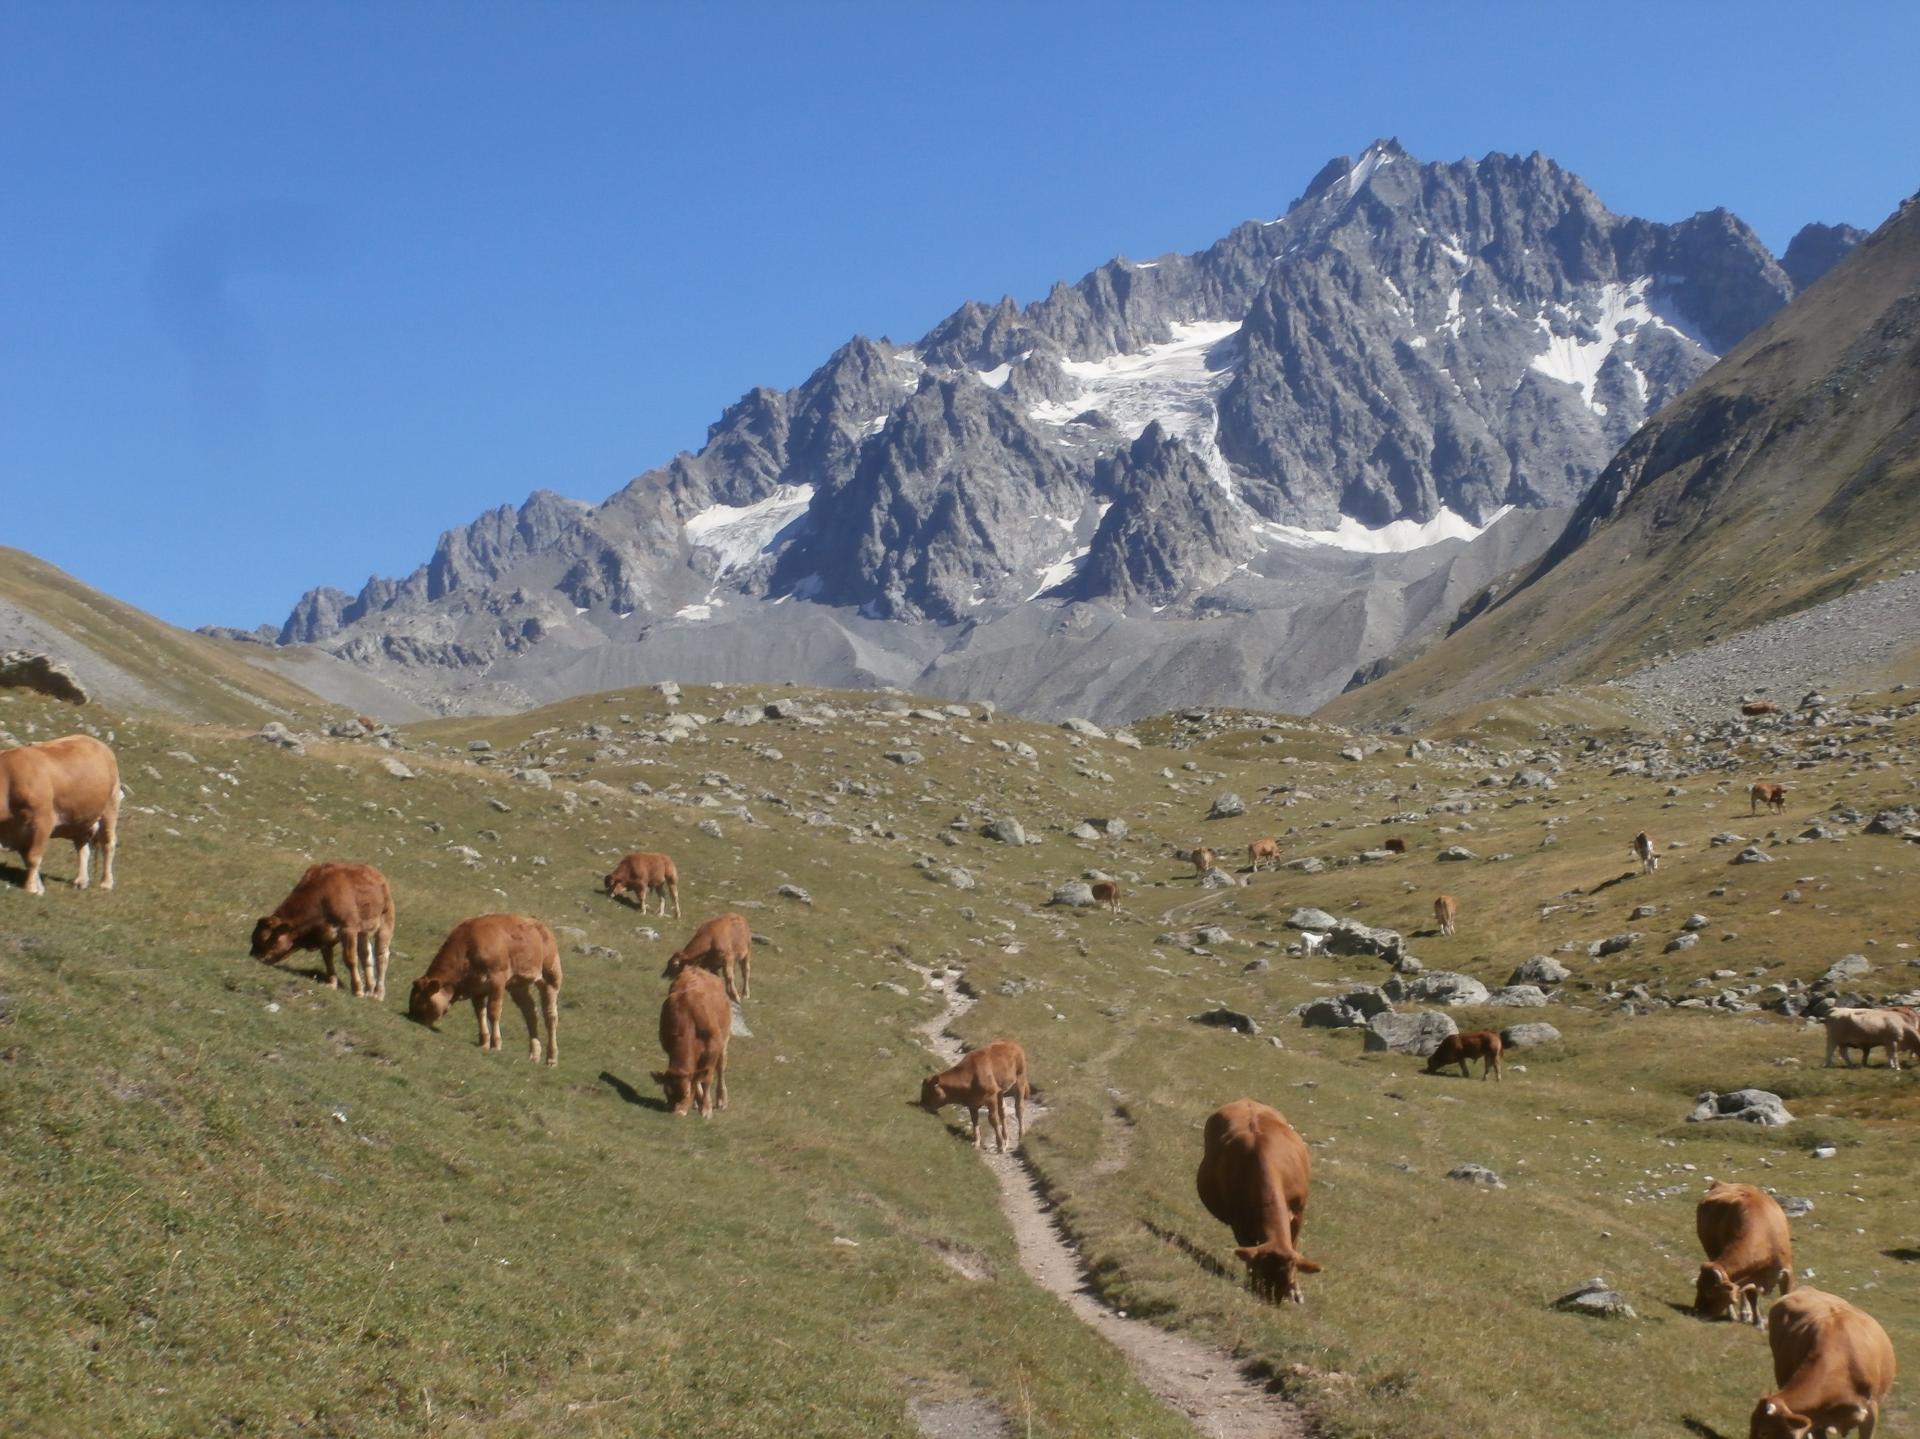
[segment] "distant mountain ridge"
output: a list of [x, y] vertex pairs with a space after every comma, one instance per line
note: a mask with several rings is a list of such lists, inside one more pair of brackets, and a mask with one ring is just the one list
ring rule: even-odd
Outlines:
[[[1194, 677], [1195, 695], [1305, 709], [1432, 622], [1424, 577], [1500, 514], [1573, 506], [1626, 438], [1858, 238], [1845, 227], [1809, 227], [1791, 248], [1798, 279], [1735, 216], [1712, 210], [1672, 225], [1612, 215], [1581, 180], [1539, 155], [1425, 165], [1387, 140], [1328, 164], [1279, 220], [1245, 223], [1202, 252], [1112, 262], [1030, 305], [965, 303], [912, 346], [855, 337], [793, 391], [752, 390], [716, 420], [702, 449], [640, 476], [598, 506], [540, 493], [445, 534], [431, 559], [406, 578], [308, 592], [279, 629], [279, 643], [319, 645], [439, 707], [508, 707], [628, 678], [792, 678], [824, 683], [916, 683], [941, 654], [983, 645], [982, 627], [1021, 636], [1003, 700], [1044, 713], [1059, 636], [1124, 625], [1131, 652], [1180, 641], [1152, 625], [1300, 610], [1300, 578], [1315, 574], [1315, 600], [1351, 596], [1368, 614], [1351, 651], [1304, 636], [1254, 666], [1287, 674], [1285, 693], [1248, 693], [1253, 677]], [[1350, 554], [1397, 551], [1437, 539], [1433, 555], [1352, 564]], [[1146, 698], [1122, 686], [1090, 698], [1119, 714]]]

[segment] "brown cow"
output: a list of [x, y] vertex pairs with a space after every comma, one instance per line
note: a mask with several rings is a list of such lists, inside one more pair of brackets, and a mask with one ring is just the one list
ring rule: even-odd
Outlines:
[[1880, 1405], [1897, 1376], [1894, 1350], [1882, 1326], [1868, 1314], [1835, 1295], [1804, 1287], [1777, 1301], [1770, 1311], [1767, 1328], [1777, 1390], [1760, 1398], [1750, 1418], [1750, 1439], [1807, 1439], [1813, 1435], [1843, 1435], [1857, 1428], [1863, 1439], [1871, 1439], [1878, 1422]]
[[1659, 859], [1654, 842], [1649, 832], [1643, 830], [1636, 834], [1630, 844], [1631, 852], [1640, 862], [1642, 874], [1658, 871]]
[[1277, 841], [1269, 836], [1250, 843], [1249, 850], [1252, 872], [1259, 873], [1263, 862], [1267, 862], [1271, 868], [1278, 869], [1280, 862], [1280, 851]]
[[1299, 1135], [1278, 1111], [1249, 1098], [1228, 1103], [1210, 1115], [1205, 1124], [1203, 1154], [1196, 1177], [1198, 1196], [1211, 1215], [1231, 1228], [1237, 1244], [1236, 1255], [1248, 1265], [1248, 1285], [1258, 1295], [1269, 1300], [1305, 1303], [1297, 1282], [1298, 1273], [1320, 1273], [1321, 1266], [1298, 1253], [1297, 1245], [1308, 1197], [1310, 1164], [1307, 1148]]
[[996, 1135], [996, 1152], [1005, 1153], [1007, 1130], [1004, 1107], [1006, 1095], [1013, 1095], [1018, 1131], [1017, 1143], [1024, 1140], [1024, 1110], [1031, 1095], [1025, 1050], [1014, 1040], [998, 1039], [970, 1052], [949, 1069], [923, 1080], [918, 1104], [932, 1114], [950, 1102], [967, 1107], [973, 1145], [980, 1146], [979, 1112], [985, 1109]]
[[1104, 880], [1092, 882], [1091, 893], [1096, 904], [1104, 904], [1116, 915], [1119, 911], [1120, 887], [1116, 881]]
[[1777, 702], [1769, 700], [1744, 702], [1740, 707], [1740, 711], [1743, 716], [1754, 717], [1770, 714], [1777, 713], [1779, 709]]
[[1433, 913], [1440, 932], [1444, 936], [1451, 936], [1455, 933], [1458, 909], [1457, 901], [1451, 895], [1440, 895], [1433, 902]]
[[1432, 1074], [1451, 1064], [1458, 1063], [1463, 1078], [1469, 1076], [1469, 1061], [1477, 1058], [1483, 1061], [1482, 1081], [1490, 1075], [1497, 1083], [1502, 1080], [1502, 1061], [1503, 1043], [1500, 1033], [1493, 1031], [1478, 1031], [1445, 1036], [1428, 1060], [1425, 1072]]
[[[663, 971], [663, 978], [673, 979], [689, 965], [711, 970], [722, 978], [726, 995], [731, 1001], [750, 997], [751, 931], [748, 921], [738, 913], [727, 912], [703, 923], [688, 942], [669, 958]], [[735, 979], [736, 965], [739, 976], [737, 990]]]
[[1863, 1051], [1862, 1064], [1869, 1065], [1872, 1048], [1884, 1046], [1887, 1050], [1889, 1069], [1900, 1070], [1899, 1053], [1902, 1048], [1913, 1049], [1920, 1039], [1911, 1020], [1899, 1010], [1866, 1008], [1834, 1008], [1824, 1018], [1827, 1045], [1824, 1066], [1829, 1068], [1834, 1054], [1838, 1050], [1846, 1067], [1853, 1067], [1850, 1049], [1859, 1048]]
[[96, 842], [103, 847], [102, 890], [112, 890], [120, 797], [119, 771], [112, 749], [88, 735], [75, 735], [0, 751], [0, 846], [18, 852], [25, 864], [24, 890], [32, 896], [45, 894], [40, 865], [50, 839], [69, 839], [76, 848], [75, 888], [86, 889], [91, 882], [91, 848]]
[[670, 1114], [684, 1117], [696, 1103], [704, 1119], [727, 1106], [726, 1053], [730, 1037], [732, 1012], [721, 980], [707, 969], [685, 968], [678, 973], [660, 1010], [659, 1036], [668, 1067], [650, 1076], [662, 1086]]
[[359, 863], [323, 862], [310, 866], [279, 906], [256, 922], [250, 942], [250, 957], [276, 965], [296, 950], [320, 950], [326, 966], [328, 987], [339, 988], [334, 963], [334, 947], [341, 946], [351, 994], [383, 1000], [396, 914], [388, 882], [377, 868]]
[[1763, 802], [1773, 813], [1784, 813], [1787, 792], [1781, 784], [1770, 782], [1757, 782], [1750, 787], [1750, 816]]
[[1384, 841], [1381, 847], [1386, 851], [1398, 855], [1404, 855], [1407, 851], [1407, 844], [1404, 838], [1394, 837]]
[[1696, 1284], [1695, 1312], [1702, 1317], [1761, 1323], [1759, 1297], [1777, 1287], [1783, 1296], [1794, 1291], [1791, 1240], [1787, 1217], [1773, 1197], [1754, 1186], [1717, 1181], [1696, 1206], [1696, 1231], [1708, 1261], [1700, 1266]]
[[540, 921], [521, 915], [491, 914], [465, 919], [451, 931], [426, 971], [411, 987], [409, 1018], [433, 1028], [455, 999], [471, 999], [479, 1026], [482, 1050], [499, 1050], [502, 1046], [499, 1023], [504, 995], [512, 995], [529, 1031], [529, 1058], [537, 1062], [542, 1056], [533, 993], [537, 990], [546, 1032], [546, 1064], [557, 1065], [557, 997], [563, 978], [555, 935]]
[[665, 916], [668, 896], [672, 898], [674, 918], [681, 917], [677, 869], [671, 858], [664, 854], [652, 852], [633, 852], [626, 855], [612, 871], [604, 877], [603, 886], [608, 897], [619, 900], [628, 894], [638, 894], [641, 914], [647, 915], [649, 895], [655, 891], [660, 891], [660, 915]]
[[1214, 868], [1217, 856], [1211, 848], [1201, 846], [1192, 851], [1190, 857], [1196, 876], [1205, 874]]

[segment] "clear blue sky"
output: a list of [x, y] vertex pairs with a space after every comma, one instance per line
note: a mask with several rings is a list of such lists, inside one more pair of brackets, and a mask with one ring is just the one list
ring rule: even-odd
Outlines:
[[1913, 103], [1920, 8], [1896, 4], [1316, 5], [979, 4], [161, 3], [7, 0], [0, 7], [0, 537], [179, 624], [278, 622], [304, 588], [411, 570], [445, 528], [541, 486], [593, 501], [701, 439], [721, 407], [755, 384], [791, 386], [855, 331], [912, 339], [965, 298], [1030, 300], [1110, 257], [1202, 247], [1241, 219], [1280, 213], [1327, 158], [1394, 134], [1422, 160], [1540, 149], [1587, 178], [1613, 210], [1667, 220], [1724, 204], [1777, 248], [1812, 218], [1873, 226], [1920, 183], [1920, 106]]

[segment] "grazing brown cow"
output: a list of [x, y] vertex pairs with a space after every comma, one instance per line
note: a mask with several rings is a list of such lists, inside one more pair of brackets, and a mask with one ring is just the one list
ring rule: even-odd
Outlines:
[[678, 973], [660, 1010], [659, 1036], [668, 1067], [650, 1076], [662, 1086], [671, 1115], [685, 1116], [696, 1103], [704, 1119], [727, 1107], [726, 1054], [731, 1031], [732, 1012], [721, 980], [707, 969], [685, 968]]
[[1297, 1247], [1308, 1195], [1311, 1166], [1307, 1149], [1298, 1133], [1277, 1110], [1249, 1098], [1228, 1103], [1210, 1115], [1205, 1124], [1203, 1154], [1196, 1177], [1198, 1195], [1208, 1212], [1231, 1229], [1237, 1242], [1236, 1255], [1247, 1264], [1249, 1288], [1264, 1299], [1305, 1303], [1297, 1282], [1298, 1273], [1319, 1273], [1322, 1267], [1299, 1253]]
[[1920, 1039], [1911, 1020], [1898, 1011], [1866, 1008], [1835, 1008], [1826, 1015], [1824, 1022], [1827, 1044], [1824, 1066], [1828, 1068], [1837, 1049], [1846, 1067], [1854, 1067], [1850, 1052], [1854, 1048], [1863, 1049], [1862, 1065], [1869, 1064], [1872, 1048], [1884, 1046], [1888, 1051], [1888, 1067], [1896, 1071], [1900, 1068], [1899, 1052], [1902, 1047], [1913, 1049]]
[[1778, 703], [1770, 700], [1762, 700], [1743, 703], [1740, 707], [1740, 711], [1743, 716], [1754, 717], [1770, 714], [1777, 713], [1779, 709]]
[[557, 1064], [557, 997], [563, 978], [556, 940], [545, 924], [523, 915], [491, 914], [465, 919], [450, 932], [425, 973], [412, 986], [408, 1013], [413, 1020], [433, 1028], [456, 998], [472, 1001], [484, 1050], [501, 1050], [500, 1019], [503, 996], [511, 994], [528, 1027], [531, 1060], [543, 1057], [536, 1024], [534, 992], [538, 993], [546, 1034], [545, 1062], [550, 1066]]
[[1407, 844], [1404, 838], [1394, 837], [1384, 841], [1381, 847], [1386, 851], [1398, 855], [1404, 855], [1407, 851]]
[[1433, 902], [1433, 913], [1441, 934], [1445, 936], [1451, 936], [1455, 933], [1458, 909], [1457, 901], [1451, 895], [1440, 895]]
[[1019, 1143], [1024, 1137], [1024, 1111], [1030, 1095], [1026, 1055], [1015, 1040], [997, 1039], [965, 1055], [958, 1063], [939, 1074], [923, 1080], [918, 1105], [933, 1114], [949, 1102], [966, 1106], [974, 1147], [980, 1144], [979, 1112], [985, 1109], [996, 1135], [996, 1152], [1005, 1153], [1007, 1130], [1004, 1106], [1006, 1095], [1013, 1095]]
[[1120, 887], [1116, 881], [1104, 880], [1092, 882], [1091, 892], [1096, 904], [1104, 904], [1116, 915], [1119, 911]]
[[[748, 921], [738, 913], [727, 912], [703, 923], [688, 942], [669, 958], [662, 975], [671, 980], [689, 965], [711, 970], [722, 978], [726, 995], [731, 1001], [750, 997], [751, 931]], [[739, 977], [737, 990], [735, 979], [736, 965]]]
[[1214, 868], [1217, 856], [1211, 848], [1201, 846], [1192, 851], [1190, 857], [1196, 876], [1205, 874]]
[[1811, 1436], [1845, 1435], [1857, 1428], [1863, 1439], [1870, 1439], [1877, 1427], [1880, 1405], [1896, 1378], [1897, 1368], [1893, 1347], [1883, 1328], [1871, 1316], [1841, 1298], [1819, 1290], [1802, 1288], [1776, 1302], [1769, 1313], [1767, 1329], [1777, 1390], [1760, 1398], [1750, 1418], [1750, 1439], [1807, 1439]]
[[334, 963], [334, 947], [342, 948], [351, 994], [383, 1000], [396, 914], [389, 886], [379, 869], [359, 863], [324, 862], [310, 866], [279, 906], [256, 922], [249, 947], [252, 958], [276, 965], [296, 950], [320, 950], [326, 966], [328, 987], [339, 988]]
[[24, 890], [32, 896], [45, 894], [40, 867], [47, 844], [55, 837], [72, 841], [76, 851], [75, 888], [86, 889], [91, 881], [91, 848], [96, 842], [103, 847], [102, 890], [112, 890], [120, 794], [119, 771], [112, 749], [88, 735], [75, 735], [0, 751], [0, 846], [18, 852], [25, 864]]
[[1770, 782], [1757, 782], [1750, 787], [1750, 814], [1754, 813], [1761, 804], [1765, 804], [1772, 813], [1784, 813], [1787, 792], [1781, 784]]
[[1250, 844], [1249, 849], [1252, 871], [1258, 874], [1263, 863], [1267, 863], [1270, 868], [1277, 869], [1280, 863], [1280, 850], [1276, 840], [1270, 837], [1256, 840]]
[[677, 869], [671, 858], [664, 854], [652, 852], [631, 852], [603, 880], [604, 890], [609, 897], [618, 900], [629, 894], [638, 894], [641, 914], [647, 915], [649, 895], [655, 891], [660, 891], [660, 915], [665, 917], [668, 897], [672, 898], [674, 918], [681, 917]]
[[1759, 1297], [1777, 1287], [1784, 1296], [1794, 1288], [1791, 1242], [1787, 1216], [1772, 1196], [1753, 1186], [1719, 1181], [1711, 1186], [1696, 1208], [1696, 1231], [1708, 1261], [1700, 1266], [1696, 1284], [1695, 1312], [1704, 1318], [1748, 1321], [1758, 1328], [1761, 1323]]
[[1640, 862], [1642, 874], [1658, 871], [1659, 859], [1654, 842], [1649, 832], [1642, 830], [1635, 835], [1630, 846], [1632, 853]]
[[1469, 1076], [1469, 1061], [1477, 1058], [1483, 1061], [1482, 1081], [1490, 1075], [1497, 1083], [1502, 1080], [1502, 1061], [1503, 1043], [1500, 1033], [1493, 1031], [1478, 1031], [1445, 1036], [1428, 1060], [1425, 1072], [1431, 1074], [1457, 1062], [1463, 1078]]

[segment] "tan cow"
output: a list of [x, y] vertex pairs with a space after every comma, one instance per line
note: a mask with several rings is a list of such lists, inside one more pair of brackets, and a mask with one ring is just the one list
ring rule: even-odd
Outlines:
[[1776, 713], [1780, 710], [1778, 703], [1770, 700], [1760, 700], [1743, 703], [1740, 707], [1741, 715], [1748, 717], [1754, 717]]
[[500, 1019], [503, 997], [510, 994], [523, 1015], [529, 1033], [529, 1058], [537, 1062], [543, 1055], [537, 1028], [534, 996], [537, 992], [546, 1033], [546, 1065], [557, 1065], [557, 997], [563, 978], [556, 940], [546, 925], [530, 917], [508, 914], [490, 914], [462, 920], [448, 935], [424, 975], [413, 983], [408, 1010], [410, 1019], [433, 1028], [456, 998], [471, 1000], [479, 1026], [479, 1042], [483, 1050], [501, 1050]]
[[324, 862], [310, 866], [279, 906], [256, 922], [250, 942], [250, 957], [276, 966], [295, 950], [319, 950], [325, 962], [328, 988], [339, 988], [334, 962], [334, 947], [342, 948], [351, 994], [383, 1000], [396, 914], [388, 882], [377, 868], [359, 863]]
[[1450, 1065], [1458, 1063], [1462, 1078], [1469, 1076], [1469, 1061], [1475, 1059], [1483, 1060], [1482, 1081], [1491, 1076], [1497, 1083], [1502, 1080], [1502, 1061], [1503, 1043], [1501, 1035], [1493, 1030], [1451, 1034], [1443, 1038], [1427, 1062], [1425, 1072], [1433, 1074]]
[[1897, 1011], [1863, 1008], [1835, 1008], [1824, 1019], [1827, 1044], [1824, 1066], [1828, 1068], [1837, 1049], [1846, 1067], [1854, 1067], [1850, 1052], [1854, 1048], [1863, 1049], [1862, 1064], [1869, 1065], [1872, 1048], [1884, 1046], [1887, 1050], [1889, 1068], [1899, 1071], [1899, 1051], [1902, 1046], [1912, 1048], [1920, 1039], [1911, 1022]]
[[1248, 1267], [1248, 1286], [1263, 1299], [1305, 1303], [1297, 1281], [1298, 1274], [1321, 1272], [1321, 1266], [1300, 1254], [1297, 1247], [1308, 1196], [1311, 1164], [1305, 1143], [1284, 1117], [1272, 1108], [1249, 1098], [1226, 1104], [1207, 1118], [1196, 1184], [1199, 1197], [1209, 1213], [1232, 1230], [1238, 1246], [1234, 1252]]
[[119, 771], [112, 749], [88, 735], [71, 736], [0, 751], [0, 846], [18, 852], [25, 864], [24, 890], [31, 895], [44, 895], [41, 865], [46, 847], [53, 838], [71, 840], [76, 850], [75, 888], [86, 889], [91, 881], [91, 849], [96, 842], [103, 848], [102, 890], [113, 889], [120, 795]]
[[1794, 1290], [1791, 1238], [1786, 1214], [1772, 1196], [1754, 1186], [1717, 1181], [1696, 1206], [1696, 1232], [1708, 1260], [1700, 1266], [1696, 1282], [1695, 1312], [1703, 1317], [1761, 1324], [1759, 1297], [1777, 1287], [1783, 1296]]
[[1215, 867], [1217, 856], [1211, 848], [1200, 846], [1192, 851], [1190, 857], [1196, 876], [1203, 875]]
[[985, 1109], [996, 1135], [996, 1152], [1005, 1153], [1007, 1130], [1004, 1106], [1007, 1095], [1013, 1095], [1018, 1131], [1017, 1143], [1024, 1140], [1024, 1111], [1030, 1096], [1027, 1061], [1023, 1048], [1015, 1040], [997, 1039], [969, 1053], [949, 1069], [923, 1080], [918, 1105], [933, 1114], [948, 1103], [966, 1106], [974, 1147], [980, 1147], [979, 1113]]
[[1772, 782], [1757, 782], [1750, 787], [1750, 814], [1755, 813], [1760, 805], [1765, 804], [1772, 813], [1784, 813], [1787, 792], [1782, 785]]
[[1642, 873], [1656, 872], [1659, 867], [1659, 859], [1654, 842], [1649, 832], [1642, 830], [1635, 835], [1630, 843], [1631, 852], [1640, 863]]
[[1280, 866], [1280, 849], [1275, 838], [1268, 837], [1254, 840], [1249, 847], [1252, 872], [1258, 873], [1265, 862], [1269, 868], [1276, 869]]
[[677, 974], [660, 1011], [659, 1038], [666, 1057], [666, 1070], [653, 1072], [651, 1077], [662, 1086], [670, 1114], [684, 1117], [696, 1104], [704, 1119], [727, 1106], [726, 1057], [731, 1031], [732, 1011], [721, 979], [704, 968], [685, 968]]
[[1458, 907], [1457, 902], [1451, 895], [1440, 895], [1433, 902], [1433, 913], [1440, 932], [1444, 936], [1452, 936], [1456, 930]]
[[603, 880], [604, 893], [617, 901], [630, 894], [638, 894], [641, 914], [647, 915], [649, 896], [657, 890], [660, 894], [660, 915], [665, 918], [668, 897], [672, 898], [674, 918], [681, 917], [677, 869], [672, 859], [665, 854], [652, 852], [630, 852]]
[[1102, 880], [1091, 883], [1091, 893], [1096, 904], [1104, 904], [1116, 915], [1119, 911], [1120, 886], [1116, 881]]
[[1881, 1403], [1898, 1375], [1895, 1354], [1885, 1330], [1870, 1315], [1835, 1295], [1803, 1287], [1773, 1304], [1767, 1326], [1777, 1389], [1758, 1400], [1750, 1419], [1750, 1439], [1808, 1439], [1813, 1436], [1844, 1435], [1858, 1429], [1862, 1439], [1871, 1439], [1877, 1426]]
[[[751, 931], [748, 921], [738, 913], [727, 912], [703, 923], [688, 942], [669, 958], [663, 971], [663, 978], [673, 979], [690, 965], [710, 970], [722, 978], [726, 995], [731, 1001], [750, 997]], [[736, 966], [738, 971], [738, 988], [735, 979]]]

